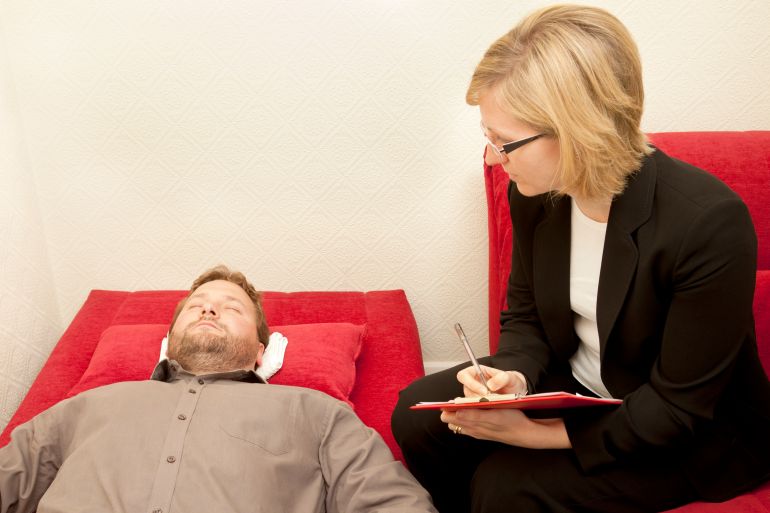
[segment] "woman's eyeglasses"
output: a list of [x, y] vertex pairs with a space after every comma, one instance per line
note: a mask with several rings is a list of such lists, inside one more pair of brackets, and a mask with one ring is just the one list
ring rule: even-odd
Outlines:
[[483, 134], [489, 145], [495, 150], [499, 157], [502, 157], [519, 148], [545, 135], [542, 133], [532, 136], [514, 141], [498, 146], [493, 142], [489, 136], [486, 127], [482, 124], [480, 125]]

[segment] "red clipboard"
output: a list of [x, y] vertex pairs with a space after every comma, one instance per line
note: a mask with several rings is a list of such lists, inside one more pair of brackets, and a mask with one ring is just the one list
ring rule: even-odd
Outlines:
[[497, 409], [502, 408], [526, 410], [559, 409], [565, 409], [596, 406], [619, 405], [623, 400], [589, 397], [563, 392], [548, 392], [529, 395], [517, 398], [495, 399], [484, 401], [479, 401], [456, 403], [452, 400], [445, 402], [424, 402], [413, 405], [409, 409], [416, 410], [441, 410], [454, 411], [464, 409]]

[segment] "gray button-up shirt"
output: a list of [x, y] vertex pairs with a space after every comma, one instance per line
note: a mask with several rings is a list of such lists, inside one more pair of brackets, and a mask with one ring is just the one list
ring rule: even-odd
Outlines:
[[119, 383], [91, 390], [61, 402], [14, 430], [10, 444], [0, 450], [0, 512], [78, 513], [87, 512], [165, 513], [170, 512], [351, 512], [435, 512], [427, 493], [392, 455], [378, 434], [363, 424], [346, 404], [311, 389], [264, 384], [255, 373], [242, 371], [200, 376], [189, 375], [174, 362], [161, 362], [149, 381]]

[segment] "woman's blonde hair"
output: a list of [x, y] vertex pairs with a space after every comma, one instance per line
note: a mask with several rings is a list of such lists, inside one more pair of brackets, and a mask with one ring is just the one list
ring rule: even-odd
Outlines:
[[476, 68], [466, 95], [467, 104], [478, 105], [481, 95], [494, 94], [500, 107], [516, 119], [558, 140], [561, 155], [557, 179], [562, 183], [557, 193], [579, 195], [593, 198], [622, 193], [629, 175], [639, 169], [642, 159], [652, 151], [640, 126], [644, 98], [641, 65], [637, 47], [625, 26], [607, 11], [594, 7], [571, 5], [557, 5], [535, 11], [492, 44]]

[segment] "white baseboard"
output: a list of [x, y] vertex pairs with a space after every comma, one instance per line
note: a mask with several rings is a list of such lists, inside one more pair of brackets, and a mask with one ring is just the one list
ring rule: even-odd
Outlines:
[[453, 367], [463, 362], [459, 361], [425, 361], [424, 364], [426, 374], [431, 374], [448, 368]]

